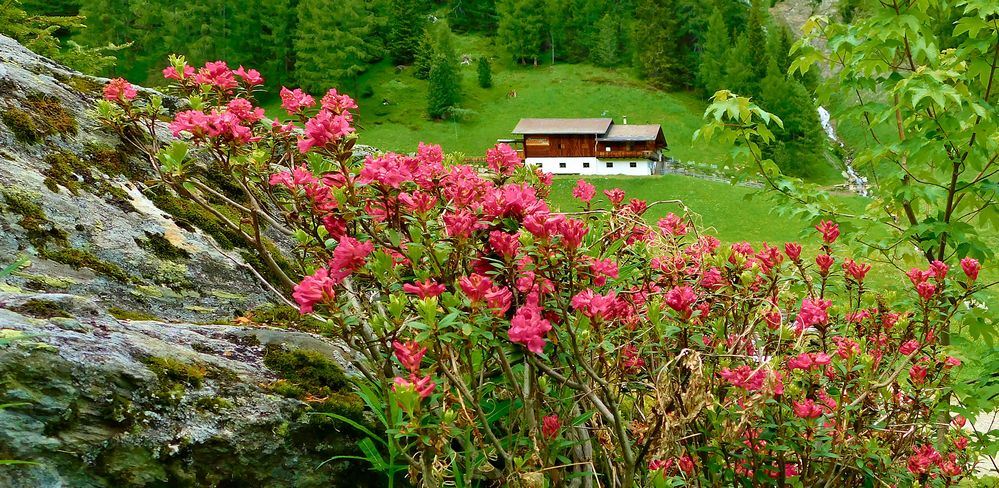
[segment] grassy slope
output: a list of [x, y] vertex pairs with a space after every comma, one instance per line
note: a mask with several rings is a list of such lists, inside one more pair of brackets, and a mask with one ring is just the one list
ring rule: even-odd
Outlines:
[[[521, 117], [612, 117], [620, 124], [622, 115], [628, 116], [629, 123], [660, 123], [671, 148], [669, 154], [677, 159], [722, 164], [728, 160], [728, 148], [718, 145], [692, 144], [693, 131], [700, 127], [707, 100], [692, 93], [667, 93], [649, 89], [625, 70], [613, 70], [584, 65], [561, 64], [532, 67], [509, 64], [488, 38], [468, 35], [454, 37], [458, 55], [469, 54], [474, 61], [484, 55], [492, 59], [494, 87], [487, 89], [478, 87], [476, 63], [460, 67], [463, 96], [460, 106], [476, 114], [460, 123], [429, 121], [425, 116], [427, 82], [413, 78], [411, 68], [398, 72], [387, 60], [374, 66], [359, 78], [356, 86], [339, 87], [357, 98], [360, 106], [357, 122], [362, 142], [386, 150], [412, 152], [420, 141], [440, 143], [446, 152], [461, 152], [470, 156], [480, 155], [498, 139], [511, 138], [510, 132]], [[279, 100], [265, 105], [269, 113], [279, 114]], [[373, 93], [366, 97], [357, 96], [365, 91], [368, 86]], [[506, 96], [512, 91], [518, 92], [516, 98]]]

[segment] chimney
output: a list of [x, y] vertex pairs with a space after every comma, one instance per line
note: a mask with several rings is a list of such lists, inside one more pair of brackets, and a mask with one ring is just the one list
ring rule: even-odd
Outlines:
[[623, 125], [627, 125], [628, 124], [627, 120], [627, 116], [622, 116], [622, 123]]

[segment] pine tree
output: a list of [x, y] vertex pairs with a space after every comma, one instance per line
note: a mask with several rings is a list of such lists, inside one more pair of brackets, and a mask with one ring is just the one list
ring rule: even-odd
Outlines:
[[653, 85], [661, 88], [674, 89], [683, 87], [688, 76], [679, 42], [680, 23], [675, 14], [676, 8], [676, 0], [640, 0], [636, 8], [636, 25], [633, 33], [637, 52], [636, 61], [639, 73]]
[[433, 36], [428, 26], [424, 31], [414, 55], [413, 76], [418, 79], [428, 79], [433, 62], [434, 50], [434, 43]]
[[725, 72], [728, 59], [728, 52], [730, 48], [730, 40], [727, 27], [722, 14], [720, 10], [716, 8], [710, 17], [698, 72], [698, 83], [710, 95], [725, 87]]
[[785, 25], [781, 24], [772, 29], [770, 33], [769, 45], [770, 57], [776, 61], [777, 67], [782, 73], [787, 73], [791, 62], [790, 52], [792, 44], [792, 35], [789, 28]]
[[772, 158], [784, 173], [800, 176], [806, 176], [809, 170], [822, 163], [822, 147], [824, 134], [815, 106], [809, 93], [801, 83], [793, 79], [788, 79], [778, 66], [776, 60], [772, 59], [768, 64], [767, 75], [761, 82], [762, 95], [760, 101], [762, 107], [781, 118], [783, 122], [783, 127], [773, 127], [776, 143], [767, 148], [767, 156]]
[[537, 62], [542, 58], [544, 49], [548, 24], [545, 18], [545, 2], [541, 0], [500, 0], [497, 4], [498, 22], [497, 35], [498, 43], [506, 48], [514, 60], [522, 63]]
[[600, 19], [598, 26], [599, 32], [590, 53], [590, 57], [593, 63], [600, 66], [612, 66], [618, 64], [620, 57], [619, 33], [620, 27], [620, 20], [609, 12]]
[[429, 76], [428, 99], [427, 114], [432, 119], [441, 119], [446, 117], [450, 109], [456, 106], [460, 97], [460, 82], [456, 57], [450, 39], [450, 31], [438, 39]]
[[767, 37], [764, 31], [764, 14], [761, 0], [752, 0], [746, 27], [747, 43], [750, 56], [747, 60], [753, 72], [754, 81], [748, 94], [756, 97], [760, 96], [759, 82], [766, 77], [769, 62]]
[[295, 74], [299, 84], [306, 90], [318, 94], [333, 86], [338, 86], [343, 91], [352, 91], [356, 93], [358, 89], [356, 77], [367, 69], [379, 47], [375, 34], [378, 20], [361, 2], [346, 2], [341, 4], [336, 15], [330, 15], [328, 2], [324, 0], [300, 0], [298, 7], [298, 25], [294, 43], [296, 54]]
[[492, 80], [491, 67], [489, 61], [484, 57], [480, 57], [478, 63], [477, 70], [479, 87], [484, 88], [488, 88], [492, 87]]
[[450, 0], [448, 22], [455, 32], [480, 32], [490, 34], [496, 32], [497, 26], [496, 0]]
[[393, 62], [398, 65], [409, 64], [413, 62], [420, 43], [420, 39], [426, 24], [426, 15], [424, 2], [420, 0], [391, 0], [391, 8], [388, 25], [388, 39], [387, 46]]
[[752, 96], [759, 85], [755, 77], [755, 74], [750, 64], [750, 60], [751, 56], [748, 45], [747, 35], [744, 33], [737, 38], [735, 43], [726, 55], [725, 67], [725, 74], [723, 87], [735, 93], [746, 96]]

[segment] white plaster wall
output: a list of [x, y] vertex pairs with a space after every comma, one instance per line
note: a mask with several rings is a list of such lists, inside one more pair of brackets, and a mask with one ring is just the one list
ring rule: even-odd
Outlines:
[[[644, 176], [651, 175], [655, 162], [646, 159], [624, 160], [617, 159], [605, 161], [590, 157], [553, 157], [549, 158], [526, 158], [524, 163], [540, 167], [543, 171], [555, 174], [606, 175], [621, 175]], [[635, 163], [635, 167], [631, 167], [631, 163]], [[566, 167], [561, 167], [562, 163]]]

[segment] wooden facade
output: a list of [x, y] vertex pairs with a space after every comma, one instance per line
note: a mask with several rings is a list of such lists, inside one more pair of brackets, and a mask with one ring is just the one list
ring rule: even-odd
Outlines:
[[557, 158], [578, 157], [601, 158], [654, 158], [659, 150], [667, 147], [660, 125], [614, 125], [610, 119], [523, 119], [513, 133], [522, 136], [521, 140], [524, 158]]

